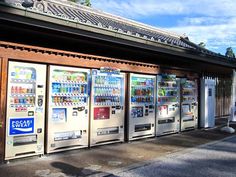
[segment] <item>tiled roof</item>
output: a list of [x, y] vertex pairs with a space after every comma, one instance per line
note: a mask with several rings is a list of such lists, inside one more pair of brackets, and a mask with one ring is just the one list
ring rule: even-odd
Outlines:
[[[35, 2], [33, 7], [27, 9], [27, 10], [45, 14], [51, 16], [69, 21], [71, 21], [82, 24], [90, 25], [101, 29], [113, 31], [127, 35], [148, 40], [162, 44], [180, 48], [189, 49], [200, 53], [219, 56], [220, 55], [203, 48], [202, 48], [195, 44], [189, 41], [187, 37], [179, 35], [162, 30], [140, 23], [109, 14], [96, 10], [92, 8], [65, 1], [53, 0], [42, 0], [40, 1], [34, 0]], [[25, 0], [5, 0], [5, 3], [11, 6], [17, 7], [25, 10], [25, 7], [22, 6], [22, 2]]]

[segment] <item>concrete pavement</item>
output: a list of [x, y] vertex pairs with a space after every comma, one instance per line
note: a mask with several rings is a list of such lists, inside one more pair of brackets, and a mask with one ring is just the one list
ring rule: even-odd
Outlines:
[[186, 151], [181, 151], [181, 153], [175, 153], [170, 156], [161, 159], [157, 159], [148, 164], [134, 168], [123, 169], [119, 171], [115, 172], [109, 176], [132, 177], [178, 177], [224, 177], [236, 177], [236, 136], [229, 138], [213, 143], [208, 144], [200, 147], [192, 148]]
[[[85, 149], [71, 151], [67, 152], [48, 155], [41, 158], [35, 157], [11, 161], [10, 164], [6, 164], [0, 165], [0, 177], [8, 176], [9, 177], [50, 177], [83, 176], [90, 176], [119, 175], [124, 176], [127, 170], [131, 173], [133, 168], [139, 169], [142, 166], [147, 166], [158, 161], [179, 153], [181, 156], [184, 152], [203, 145], [207, 143], [211, 143], [225, 138], [232, 135], [220, 132], [218, 127], [215, 129], [191, 131], [173, 135], [134, 141], [130, 143], [121, 143]], [[176, 171], [177, 166], [172, 165], [171, 171]], [[193, 166], [194, 162], [188, 165]], [[178, 165], [179, 161], [174, 162]], [[184, 164], [180, 166], [184, 168]], [[154, 175], [157, 171], [153, 171]], [[139, 174], [142, 174], [141, 170]], [[133, 174], [126, 174], [129, 175]]]

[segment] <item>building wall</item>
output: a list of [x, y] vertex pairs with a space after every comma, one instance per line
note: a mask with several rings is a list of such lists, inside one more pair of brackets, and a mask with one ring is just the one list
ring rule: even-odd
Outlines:
[[[186, 70], [175, 69], [172, 62], [173, 68], [168, 68], [155, 64], [150, 64], [142, 62], [129, 61], [120, 59], [114, 58], [103, 57], [95, 55], [90, 55], [73, 52], [69, 52], [65, 51], [33, 46], [26, 45], [0, 41], [0, 68], [1, 72], [0, 83], [1, 88], [0, 105], [1, 112], [0, 123], [0, 162], [4, 157], [4, 146], [6, 109], [7, 83], [8, 61], [10, 60], [26, 62], [39, 63], [67, 66], [73, 66], [77, 67], [90, 68], [111, 67], [121, 69], [121, 71], [129, 73], [142, 73], [155, 75], [160, 73], [164, 73], [175, 74], [179, 77], [185, 77], [197, 79], [199, 78], [199, 73], [193, 72], [188, 71], [189, 68], [185, 68]], [[230, 100], [231, 91], [230, 93], [231, 84], [230, 81], [224, 78], [221, 78], [217, 84], [217, 92], [216, 96], [217, 98], [217, 105], [219, 109], [217, 107], [217, 116], [220, 116], [229, 114]]]
[[221, 77], [216, 79], [216, 118], [225, 117], [226, 117], [230, 116], [231, 104], [231, 95], [232, 89], [231, 91], [232, 83], [232, 79], [230, 78], [223, 78]]

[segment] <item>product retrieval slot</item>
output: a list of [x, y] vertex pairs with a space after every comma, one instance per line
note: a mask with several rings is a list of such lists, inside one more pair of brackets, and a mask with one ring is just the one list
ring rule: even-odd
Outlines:
[[144, 131], [151, 130], [151, 124], [143, 124], [141, 125], [135, 125], [135, 132], [139, 132]]
[[27, 136], [21, 136], [13, 137], [13, 146], [19, 146], [24, 145], [33, 144], [37, 143], [37, 135], [29, 135]]
[[78, 131], [72, 131], [62, 132], [58, 132], [54, 134], [54, 141], [62, 141], [67, 140], [78, 139], [82, 137], [82, 132], [84, 131], [80, 130]]
[[185, 116], [182, 118], [183, 122], [194, 121], [194, 116], [190, 116], [192, 115], [188, 116]]
[[106, 128], [101, 128], [97, 129], [97, 135], [99, 136], [103, 135], [118, 134], [119, 132], [119, 127], [108, 127]]
[[172, 118], [169, 118], [158, 120], [158, 124], [163, 124], [170, 123], [174, 123], [175, 121], [175, 117], [170, 117]]

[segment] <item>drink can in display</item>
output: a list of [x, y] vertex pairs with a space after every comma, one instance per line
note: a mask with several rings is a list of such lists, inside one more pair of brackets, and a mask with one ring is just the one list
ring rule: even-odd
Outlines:
[[84, 92], [84, 85], [81, 85], [81, 94], [85, 93]]

